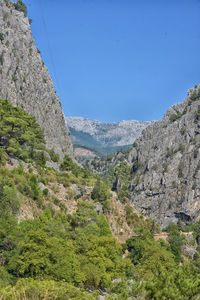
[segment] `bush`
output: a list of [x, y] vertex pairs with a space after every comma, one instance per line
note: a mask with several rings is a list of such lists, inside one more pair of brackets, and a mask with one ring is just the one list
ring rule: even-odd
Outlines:
[[24, 110], [19, 107], [14, 107], [6, 100], [0, 100], [0, 126], [1, 130], [0, 135], [0, 146], [9, 154], [13, 154], [18, 157], [25, 160], [33, 158], [34, 153], [40, 164], [44, 165], [44, 154], [35, 154], [34, 149], [39, 149], [44, 148], [44, 135], [40, 127], [36, 122], [34, 117], [25, 112]]
[[21, 1], [23, 0], [18, 0], [15, 4], [14, 2], [14, 6], [16, 10], [23, 12], [25, 17], [26, 17], [28, 12], [27, 9], [26, 5]]
[[105, 182], [101, 181], [103, 180], [98, 179], [93, 189], [91, 194], [91, 198], [96, 202], [104, 203], [106, 201], [110, 198], [110, 194], [109, 189]]
[[48, 152], [52, 161], [54, 162], [58, 162], [59, 160], [59, 155], [56, 153], [55, 153], [53, 149], [49, 150], [48, 151]]
[[171, 122], [173, 122], [180, 118], [182, 115], [182, 113], [180, 112], [176, 114], [172, 114], [169, 119], [170, 119]]

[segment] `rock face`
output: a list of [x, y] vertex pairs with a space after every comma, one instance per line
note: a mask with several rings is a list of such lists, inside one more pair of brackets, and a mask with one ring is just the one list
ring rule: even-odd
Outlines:
[[68, 130], [66, 126], [60, 102], [55, 92], [52, 81], [47, 69], [44, 65], [39, 52], [36, 47], [34, 40], [32, 36], [28, 18], [24, 17], [23, 12], [17, 11], [9, 0], [0, 0], [0, 98], [9, 100], [13, 104], [21, 107], [34, 116], [44, 132], [48, 149], [54, 149], [62, 158], [65, 153], [72, 155], [73, 152]]
[[141, 134], [142, 130], [153, 122], [144, 121], [130, 120], [119, 122], [108, 123], [104, 123], [94, 120], [85, 119], [81, 117], [70, 117], [65, 118], [71, 134], [72, 143], [81, 145], [96, 149], [97, 151], [101, 151], [101, 149], [108, 149], [108, 152], [116, 149], [116, 150], [124, 146], [132, 145], [136, 138]]
[[192, 220], [198, 220], [200, 211], [200, 84], [189, 91], [187, 97], [183, 103], [172, 106], [166, 113], [161, 121], [157, 121], [144, 130], [141, 136], [136, 141], [132, 150], [130, 151], [128, 159], [132, 169], [133, 178], [130, 188], [132, 204], [146, 215], [155, 219], [163, 228], [172, 221], [177, 222], [179, 218], [184, 222]]

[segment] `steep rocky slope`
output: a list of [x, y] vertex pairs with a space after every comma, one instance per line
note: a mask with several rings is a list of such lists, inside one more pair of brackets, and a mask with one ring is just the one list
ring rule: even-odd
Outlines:
[[32, 36], [28, 18], [25, 17], [23, 12], [18, 11], [14, 8], [14, 4], [9, 1], [4, 0], [0, 0], [0, 98], [7, 99], [15, 105], [20, 106], [34, 116], [44, 131], [47, 144], [47, 148], [52, 148], [62, 157], [64, 153], [68, 153], [72, 156], [72, 147], [68, 130], [66, 126], [60, 102], [55, 92], [52, 81], [47, 69], [44, 65], [39, 52], [36, 47], [34, 40]]
[[91, 120], [80, 117], [67, 117], [66, 121], [70, 131], [73, 144], [77, 144], [91, 148], [93, 148], [101, 153], [110, 153], [115, 151], [125, 146], [132, 145], [135, 139], [141, 134], [142, 130], [152, 123], [147, 121], [128, 120], [119, 122], [107, 123], [103, 123], [95, 120]]
[[154, 218], [163, 228], [172, 221], [176, 223], [179, 218], [184, 222], [199, 219], [200, 205], [200, 84], [194, 88], [189, 90], [188, 95], [184, 102], [173, 106], [168, 110], [161, 121], [157, 121], [144, 130], [140, 138], [135, 141], [133, 149], [130, 151], [128, 160], [131, 167], [132, 176], [134, 177], [130, 185], [131, 199], [134, 206], [148, 216]]

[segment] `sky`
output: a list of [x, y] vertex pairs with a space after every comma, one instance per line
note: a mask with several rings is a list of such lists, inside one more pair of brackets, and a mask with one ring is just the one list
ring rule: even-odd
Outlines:
[[182, 102], [187, 95], [187, 90], [200, 82], [200, 0], [24, 0], [29, 12], [28, 16], [33, 20], [31, 25], [33, 34], [38, 48], [54, 82], [55, 89], [61, 101], [65, 116], [80, 116], [105, 122], [111, 122], [134, 119], [141, 120], [154, 120], [161, 119], [163, 115], [170, 106], [178, 102]]

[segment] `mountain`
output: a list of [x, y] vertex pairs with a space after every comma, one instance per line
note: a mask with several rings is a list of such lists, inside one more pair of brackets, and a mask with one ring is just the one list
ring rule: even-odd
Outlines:
[[[123, 203], [117, 200], [116, 193], [110, 190], [109, 184], [73, 162], [72, 158], [68, 154], [60, 163], [58, 155], [45, 148], [44, 136], [40, 127], [32, 116], [19, 107], [13, 106], [9, 101], [0, 99], [0, 234], [0, 296], [2, 300], [18, 299], [22, 300], [51, 299], [73, 300], [124, 299], [198, 299], [200, 290], [199, 257], [200, 236], [199, 223], [186, 226], [172, 224], [162, 234], [158, 225], [152, 220], [143, 216], [128, 203]], [[57, 159], [59, 166], [58, 171], [46, 166], [46, 162]], [[128, 173], [121, 172], [122, 177]]]
[[[53, 95], [54, 91], [49, 76], [47, 88], [41, 76], [48, 73], [45, 67], [41, 66], [41, 58], [36, 53], [28, 59], [26, 49], [26, 35], [30, 35], [29, 31], [23, 32], [24, 26], [29, 29], [26, 17], [26, 7], [22, 0], [12, 3], [8, 0], [1, 1], [0, 21], [2, 25], [0, 35], [1, 54], [0, 58], [1, 70], [1, 93], [5, 99], [0, 99], [0, 300], [18, 299], [22, 300], [51, 299], [73, 300], [124, 299], [199, 299], [200, 291], [200, 222], [192, 223], [198, 219], [200, 163], [199, 153], [200, 137], [200, 85], [192, 89], [184, 103], [174, 106], [167, 112], [162, 121], [156, 122], [145, 129], [129, 151], [123, 151], [89, 162], [103, 173], [112, 165], [106, 181], [77, 163], [70, 155], [72, 151], [60, 104]], [[170, 216], [167, 221], [180, 219], [186, 223], [170, 224], [162, 233], [158, 224], [134, 208], [134, 203], [140, 210], [151, 214], [162, 226], [166, 225], [164, 212]], [[172, 194], [177, 196], [173, 204], [168, 201]], [[29, 79], [21, 80], [26, 71]], [[114, 185], [111, 191], [112, 179], [116, 179]], [[102, 138], [106, 146], [109, 141]], [[103, 160], [109, 163], [102, 166]], [[47, 147], [56, 149], [56, 153]], [[157, 213], [157, 201], [160, 209]], [[36, 78], [36, 64], [38, 69]], [[68, 140], [62, 144], [64, 138]]]
[[59, 99], [54, 89], [53, 84], [47, 69], [42, 60], [40, 53], [35, 44], [31, 31], [29, 20], [25, 15], [27, 13], [25, 5], [20, 1], [13, 3], [7, 0], [0, 0], [0, 98], [9, 100], [13, 104], [21, 107], [34, 116], [44, 132], [46, 141], [47, 148], [52, 149], [62, 157], [67, 153], [72, 155], [73, 151], [71, 142], [68, 130], [66, 126], [63, 113]]
[[[171, 107], [166, 113], [161, 121], [155, 122], [146, 128], [140, 137], [135, 141], [134, 146], [129, 153], [127, 161], [131, 169], [130, 175], [132, 179], [129, 182], [129, 189], [132, 205], [149, 217], [153, 218], [163, 227], [167, 226], [170, 222], [176, 222], [180, 220], [186, 223], [192, 221], [200, 219], [200, 84], [189, 90], [188, 95], [183, 103], [179, 103]], [[119, 191], [123, 185], [119, 178], [117, 178], [118, 183], [117, 185]]]
[[103, 154], [115, 152], [120, 149], [126, 149], [132, 145], [136, 138], [141, 134], [142, 130], [148, 126], [153, 122], [143, 121], [139, 121], [133, 120], [117, 122], [109, 123], [103, 123], [95, 120], [91, 120], [80, 117], [67, 117], [66, 122], [70, 132], [73, 144], [86, 147], [93, 149], [101, 154]]

